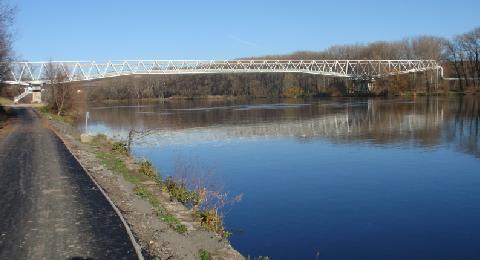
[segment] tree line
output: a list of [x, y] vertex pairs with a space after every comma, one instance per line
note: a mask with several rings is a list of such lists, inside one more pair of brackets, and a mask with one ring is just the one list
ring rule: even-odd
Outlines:
[[[423, 36], [408, 38], [397, 41], [380, 41], [367, 44], [356, 44], [332, 46], [323, 51], [301, 51], [285, 55], [271, 55], [259, 57], [248, 57], [240, 59], [267, 59], [274, 60], [291, 59], [295, 60], [352, 59], [356, 60], [373, 59], [390, 59], [394, 60], [409, 59], [438, 60], [444, 68], [444, 77], [456, 79], [440, 81], [440, 89], [435, 89], [437, 76], [434, 71], [419, 72], [405, 75], [398, 75], [377, 80], [371, 89], [369, 94], [378, 95], [394, 95], [410, 92], [431, 93], [435, 91], [477, 91], [480, 86], [479, 80], [480, 68], [479, 56], [480, 44], [480, 27], [449, 39], [432, 36]], [[348, 79], [342, 79], [319, 75], [312, 75], [292, 73], [260, 73], [256, 74], [219, 74], [197, 75], [164, 75], [130, 76], [109, 79], [93, 83], [88, 94], [89, 100], [102, 100], [109, 99], [116, 100], [154, 98], [167, 98], [177, 96], [189, 98], [210, 96], [273, 97], [297, 97], [342, 96], [352, 94], [357, 94], [354, 82]]]
[[461, 90], [467, 87], [479, 88], [480, 84], [479, 78], [480, 74], [480, 27], [476, 28], [463, 34], [455, 36], [455, 37], [444, 42], [443, 57], [447, 62], [446, 65], [449, 70], [456, 78], [460, 78], [459, 82], [459, 86]]
[[[321, 51], [301, 51], [285, 55], [271, 55], [260, 57], [247, 57], [241, 59], [292, 59], [296, 60], [349, 59], [361, 60], [368, 59], [430, 59], [440, 61], [444, 69], [444, 76], [456, 80], [445, 80], [440, 82], [440, 89], [436, 88], [436, 74], [432, 71], [420, 72], [377, 79], [367, 94], [376, 95], [394, 95], [412, 92], [423, 93], [430, 93], [444, 91], [462, 91], [477, 92], [480, 86], [479, 78], [480, 74], [480, 26], [470, 31], [448, 39], [434, 36], [423, 36], [408, 38], [397, 41], [381, 41], [365, 44], [336, 45]], [[352, 80], [331, 77], [320, 75], [312, 75], [293, 73], [253, 73], [250, 74], [171, 75], [128, 76], [101, 80], [82, 84], [92, 88], [87, 88], [86, 95], [89, 100], [115, 100], [176, 97], [189, 98], [212, 96], [254, 97], [302, 97], [339, 96], [363, 94], [356, 86]], [[9, 68], [8, 63], [13, 60], [11, 25], [13, 24], [15, 9], [0, 0], [0, 80], [4, 78]], [[2, 87], [2, 94], [17, 95], [19, 90], [8, 91]]]

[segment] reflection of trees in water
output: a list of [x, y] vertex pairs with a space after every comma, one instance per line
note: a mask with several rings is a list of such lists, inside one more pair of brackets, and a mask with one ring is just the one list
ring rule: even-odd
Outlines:
[[137, 129], [142, 128], [160, 129], [156, 136], [162, 142], [184, 142], [207, 141], [220, 141], [228, 139], [260, 137], [295, 137], [305, 140], [318, 137], [328, 138], [334, 142], [369, 142], [379, 144], [388, 144], [410, 141], [417, 145], [431, 147], [446, 141], [455, 143], [463, 151], [478, 156], [479, 152], [478, 134], [479, 98], [471, 97], [459, 98], [427, 98], [386, 100], [380, 99], [346, 99], [317, 101], [306, 105], [300, 103], [280, 104], [274, 103], [267, 105], [258, 102], [246, 104], [233, 102], [199, 102], [169, 103], [153, 106], [121, 107], [92, 110], [93, 119], [115, 128], [128, 129], [133, 126]]
[[480, 157], [480, 146], [479, 131], [480, 109], [479, 98], [470, 98], [472, 97], [460, 99], [456, 104], [457, 108], [453, 117], [449, 122], [445, 130], [446, 139], [451, 143], [455, 144], [458, 149], [466, 153], [475, 155], [476, 157]]

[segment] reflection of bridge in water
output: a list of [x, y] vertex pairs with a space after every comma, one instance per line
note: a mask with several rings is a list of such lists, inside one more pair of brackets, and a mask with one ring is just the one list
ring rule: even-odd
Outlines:
[[157, 110], [147, 107], [141, 107], [127, 113], [121, 109], [117, 109], [112, 118], [112, 111], [103, 109], [93, 112], [93, 119], [126, 131], [136, 124], [135, 128], [158, 129], [145, 143], [160, 145], [211, 142], [258, 138], [275, 138], [290, 137], [303, 140], [322, 138], [337, 142], [368, 142], [378, 144], [389, 144], [408, 141], [421, 146], [432, 147], [447, 139], [461, 146], [463, 150], [480, 156], [480, 148], [478, 136], [478, 100], [474, 98], [465, 98], [461, 104], [455, 99], [446, 99], [430, 98], [420, 102], [371, 99], [360, 102], [322, 102], [305, 105], [288, 105], [280, 109], [272, 109], [265, 105], [259, 106], [252, 105], [245, 107], [232, 106], [212, 107], [204, 109], [164, 108]]
[[[341, 113], [307, 120], [272, 123], [226, 127], [221, 130], [228, 136], [239, 137], [290, 137], [309, 138], [321, 136], [330, 137], [334, 137], [354, 135], [362, 135], [366, 131], [371, 132], [375, 124], [374, 121], [357, 114]], [[440, 117], [433, 121], [427, 121], [426, 115], [418, 115], [413, 114], [406, 115], [399, 121], [391, 117], [387, 128], [383, 129], [384, 132], [407, 133], [425, 129], [429, 127], [437, 127], [443, 123], [443, 118]]]
[[337, 141], [346, 140], [370, 141], [376, 143], [393, 142], [403, 140], [414, 137], [416, 133], [432, 130], [434, 136], [436, 130], [444, 124], [443, 114], [439, 113], [434, 119], [430, 118], [426, 115], [414, 114], [403, 115], [399, 118], [394, 116], [389, 117], [386, 121], [380, 124], [386, 124], [386, 127], [379, 128], [379, 122], [375, 118], [356, 113], [340, 113], [309, 119], [250, 124], [197, 128], [177, 129], [173, 131], [165, 129], [157, 131], [156, 135], [150, 141], [159, 141], [163, 144], [172, 143], [213, 142], [248, 138], [273, 138], [292, 137], [300, 139], [325, 138]]

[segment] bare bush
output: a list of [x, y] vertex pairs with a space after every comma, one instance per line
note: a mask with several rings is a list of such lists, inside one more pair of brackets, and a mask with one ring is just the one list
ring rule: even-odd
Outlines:
[[191, 159], [187, 160], [183, 158], [179, 157], [175, 160], [174, 179], [186, 188], [190, 190], [196, 191], [199, 197], [199, 203], [195, 207], [198, 215], [204, 226], [224, 236], [228, 236], [229, 232], [224, 229], [223, 224], [223, 218], [227, 211], [226, 207], [242, 201], [243, 194], [232, 196], [226, 192], [219, 178], [212, 169], [203, 166], [196, 160]]
[[136, 143], [138, 143], [142, 141], [147, 137], [155, 133], [157, 129], [137, 129], [133, 127], [129, 129], [126, 142], [126, 148], [128, 153], [131, 153], [132, 146]]

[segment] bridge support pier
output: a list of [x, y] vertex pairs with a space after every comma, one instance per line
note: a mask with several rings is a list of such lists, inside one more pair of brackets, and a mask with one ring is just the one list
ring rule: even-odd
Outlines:
[[24, 92], [14, 98], [14, 103], [17, 103], [24, 98], [29, 94], [33, 94], [32, 95], [31, 103], [41, 103], [42, 101], [41, 97], [43, 96], [41, 95], [42, 89], [42, 85], [37, 85], [29, 84], [24, 90]]
[[372, 79], [365, 79], [361, 78], [359, 79], [355, 79], [351, 82], [353, 82], [351, 91], [351, 94], [358, 94], [365, 95], [371, 93], [372, 88], [373, 90], [374, 80]]
[[38, 89], [33, 89], [32, 92], [32, 97], [31, 101], [32, 105], [34, 103], [41, 103], [42, 101], [41, 96], [42, 98], [41, 87], [40, 89], [36, 90]]

